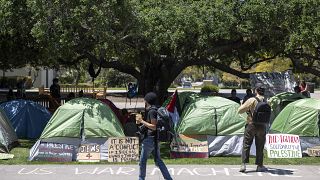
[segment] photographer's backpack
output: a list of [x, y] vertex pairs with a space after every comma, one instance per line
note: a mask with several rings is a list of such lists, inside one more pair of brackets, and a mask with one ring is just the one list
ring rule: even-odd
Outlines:
[[168, 110], [164, 107], [160, 107], [157, 111], [157, 132], [156, 136], [158, 141], [163, 142], [171, 142], [171, 141], [174, 136], [174, 124], [172, 120]]
[[256, 97], [255, 98], [258, 102], [258, 103], [255, 108], [253, 113], [252, 118], [253, 123], [258, 124], [269, 124], [270, 120], [271, 113], [271, 109], [270, 105], [266, 102], [258, 100], [260, 99]]

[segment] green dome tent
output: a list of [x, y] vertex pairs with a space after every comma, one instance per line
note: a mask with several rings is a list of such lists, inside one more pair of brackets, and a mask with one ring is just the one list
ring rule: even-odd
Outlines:
[[120, 122], [110, 107], [98, 100], [87, 98], [77, 98], [67, 102], [67, 103], [57, 109], [49, 121], [47, 125], [41, 135], [39, 140], [31, 150], [30, 159], [32, 160], [36, 153], [38, 149], [39, 143], [43, 142], [65, 144], [72, 145], [78, 147], [81, 142], [90, 143], [96, 143], [102, 145], [106, 143], [108, 137], [123, 137], [125, 136]]
[[320, 124], [320, 100], [312, 98], [307, 98], [305, 99], [298, 100], [287, 105], [280, 113], [275, 119], [271, 126], [270, 131], [272, 133], [276, 133], [293, 134], [300, 136], [302, 151], [309, 147], [320, 144], [320, 132], [319, 128]]
[[[238, 115], [238, 109], [240, 105], [237, 103], [228, 99], [222, 97], [208, 96], [197, 96], [193, 94], [189, 94], [192, 96], [184, 99], [188, 99], [183, 107], [183, 109], [180, 120], [176, 128], [176, 134], [195, 135], [207, 135], [209, 154], [211, 156], [237, 156], [241, 155], [244, 129], [246, 121], [246, 114]], [[251, 155], [255, 155], [255, 146], [253, 143], [253, 148], [251, 148]], [[179, 93], [179, 98], [181, 97]]]
[[275, 119], [271, 127], [271, 132], [276, 133], [282, 133], [293, 134], [301, 136], [315, 137], [319, 137], [319, 128], [320, 104], [320, 100], [312, 98], [305, 98], [307, 99], [302, 99], [291, 103], [286, 106]]
[[288, 104], [297, 100], [303, 99], [306, 98], [306, 97], [300, 94], [289, 92], [284, 92], [276, 95], [269, 99], [269, 103], [271, 107], [272, 111], [271, 116], [271, 122], [273, 122], [273, 121], [277, 116]]
[[236, 135], [243, 134], [246, 120], [245, 117], [241, 116], [237, 113], [239, 106], [240, 105], [228, 99], [220, 97], [201, 97], [188, 104], [182, 114], [180, 122], [177, 127], [176, 132], [182, 134], [187, 134], [210, 135], [216, 136], [225, 135]]
[[0, 110], [0, 153], [9, 153], [10, 150], [18, 144], [18, 139], [16, 134], [13, 128], [10, 123], [10, 122], [5, 113], [1, 108]]
[[100, 101], [94, 99], [86, 98], [78, 98], [70, 101], [58, 108], [48, 123], [41, 135], [40, 139], [48, 139], [57, 137], [86, 138], [109, 137], [119, 137], [124, 136], [123, 130], [121, 125], [118, 119], [112, 110], [107, 106]]

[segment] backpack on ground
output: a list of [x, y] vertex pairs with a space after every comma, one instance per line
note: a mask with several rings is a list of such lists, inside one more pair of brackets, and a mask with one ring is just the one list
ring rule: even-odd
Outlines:
[[270, 105], [266, 102], [258, 100], [260, 99], [256, 97], [255, 98], [258, 102], [258, 104], [256, 106], [252, 115], [252, 119], [253, 123], [260, 124], [269, 124], [270, 120], [271, 113], [271, 109]]
[[157, 109], [157, 132], [156, 136], [158, 141], [163, 142], [171, 142], [171, 141], [174, 136], [174, 124], [168, 110], [164, 107], [161, 107]]

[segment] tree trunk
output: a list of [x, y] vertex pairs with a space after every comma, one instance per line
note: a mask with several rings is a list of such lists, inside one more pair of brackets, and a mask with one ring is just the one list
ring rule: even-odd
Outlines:
[[74, 81], [74, 84], [77, 85], [79, 84], [80, 78], [81, 77], [81, 73], [80, 69], [77, 68], [76, 70], [77, 72], [76, 77]]
[[[169, 71], [172, 67], [168, 67], [163, 63], [161, 61], [157, 61], [161, 63], [152, 63], [152, 65], [150, 65], [144, 68], [144, 73], [143, 71], [141, 75], [141, 79], [138, 79], [139, 87], [139, 94], [144, 95], [149, 92], [155, 92], [158, 96], [159, 103], [160, 105], [167, 99], [168, 95], [168, 87], [169, 89], [171, 83], [175, 78], [176, 77], [174, 74], [170, 74]], [[153, 62], [157, 62], [155, 59]]]

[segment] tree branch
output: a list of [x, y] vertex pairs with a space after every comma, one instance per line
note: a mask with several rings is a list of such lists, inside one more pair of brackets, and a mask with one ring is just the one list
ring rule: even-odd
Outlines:
[[320, 77], [320, 71], [314, 68], [307, 66], [306, 66], [302, 64], [300, 59], [296, 57], [292, 54], [288, 55], [288, 56], [291, 60], [295, 68], [298, 72], [305, 72], [310, 73], [319, 77]]
[[84, 54], [88, 59], [91, 62], [95, 64], [100, 65], [100, 61], [103, 68], [111, 68], [119, 70], [121, 72], [126, 73], [131, 75], [137, 79], [140, 79], [141, 76], [139, 71], [138, 71], [133, 67], [129, 65], [121, 63], [120, 61], [115, 58], [111, 60], [107, 61], [104, 58], [103, 60], [100, 56], [100, 60], [94, 55], [91, 53], [86, 51]]
[[240, 59], [239, 58], [240, 62], [241, 70], [245, 71], [250, 69], [255, 65], [260, 63], [263, 62], [270, 60], [271, 60], [277, 57], [277, 55], [274, 55], [274, 56], [267, 58], [263, 58], [257, 59], [252, 63], [250, 64], [246, 67], [244, 67], [243, 61]]
[[250, 73], [244, 73], [235, 69], [231, 68], [231, 67], [213, 60], [212, 59], [204, 58], [199, 58], [201, 59], [193, 60], [188, 60], [186, 63], [182, 63], [176, 68], [183, 69], [190, 66], [199, 65], [209, 65], [213, 66], [218, 69], [225, 72], [232, 74], [241, 78], [246, 79], [250, 78]]

